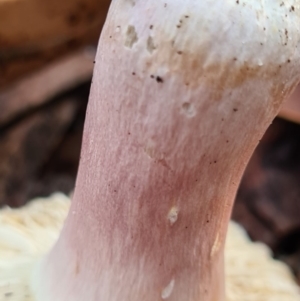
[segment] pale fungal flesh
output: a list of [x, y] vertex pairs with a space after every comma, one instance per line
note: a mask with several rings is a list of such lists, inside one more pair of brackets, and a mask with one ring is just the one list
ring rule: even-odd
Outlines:
[[[0, 255], [0, 300], [19, 301], [36, 301], [30, 289], [30, 283], [31, 273], [38, 260], [49, 250], [57, 238], [67, 215], [70, 203], [69, 198], [57, 193], [48, 198], [37, 199], [20, 209], [13, 209], [5, 208], [0, 211]], [[242, 229], [236, 224], [231, 222], [226, 240], [225, 255], [226, 301], [298, 301], [300, 297], [299, 287], [295, 283], [289, 269], [282, 263], [272, 259], [270, 250], [262, 244], [252, 243]], [[162, 286], [161, 296], [167, 298], [172, 292], [175, 282], [170, 282]]]
[[[84, 132], [81, 160], [71, 210], [57, 243], [36, 272], [35, 291], [38, 301], [94, 301], [101, 300], [110, 301], [161, 300], [162, 289], [172, 280], [174, 284], [168, 301], [217, 301], [224, 300], [223, 254], [226, 231], [235, 194], [244, 169], [257, 143], [277, 113], [283, 100], [288, 96], [300, 81], [300, 1], [256, 0], [249, 1], [235, 0], [164, 0], [113, 0], [99, 43]], [[180, 210], [177, 221], [171, 225], [167, 215], [174, 203]]]

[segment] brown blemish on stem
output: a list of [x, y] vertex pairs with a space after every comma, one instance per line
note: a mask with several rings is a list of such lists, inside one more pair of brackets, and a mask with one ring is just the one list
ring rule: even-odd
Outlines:
[[75, 268], [74, 272], [76, 276], [80, 273], [80, 265], [78, 260], [76, 260]]
[[157, 162], [158, 163], [165, 167], [166, 168], [170, 170], [171, 170], [170, 166], [169, 166], [164, 158], [160, 159], [158, 159]]
[[134, 26], [130, 25], [129, 25], [126, 32], [125, 45], [126, 47], [131, 48], [132, 48], [134, 44], [138, 41], [138, 37]]
[[158, 76], [156, 76], [156, 81], [159, 83], [163, 83], [163, 81], [164, 81], [162, 77]]
[[188, 117], [192, 117], [195, 116], [196, 112], [195, 113], [195, 109], [193, 105], [194, 104], [192, 104], [188, 102], [184, 102], [182, 105], [182, 109], [184, 114]]
[[[163, 65], [167, 69], [169, 74], [181, 77], [184, 83], [188, 83], [191, 89], [196, 88], [202, 85], [207, 85], [212, 94], [211, 97], [212, 100], [218, 100], [222, 98], [225, 91], [232, 90], [246, 83], [259, 77], [267, 81], [275, 76], [279, 76], [281, 70], [280, 65], [275, 62], [269, 63], [264, 58], [262, 62], [263, 67], [255, 62], [243, 60], [235, 55], [232, 60], [221, 57], [218, 61], [209, 59], [211, 51], [211, 45], [207, 42], [196, 44], [193, 41], [185, 44], [186, 45], [179, 44], [180, 36], [175, 37], [162, 31], [157, 33], [156, 40], [156, 50], [150, 58], [145, 60], [146, 67], [150, 72], [154, 72]], [[179, 52], [176, 46], [180, 46]], [[185, 22], [189, 22], [187, 18]]]
[[150, 36], [149, 36], [147, 40], [147, 49], [149, 53], [153, 53], [153, 52], [156, 48], [156, 46], [155, 46], [153, 38]]
[[[176, 73], [181, 71], [185, 82], [189, 82], [190, 87], [196, 87], [204, 82], [210, 86], [213, 86], [213, 90], [215, 91], [214, 99], [220, 99], [222, 95], [222, 91], [226, 89], [232, 89], [243, 84], [247, 80], [257, 77], [260, 70], [260, 66], [252, 66], [246, 62], [242, 62], [233, 66], [230, 64], [225, 65], [219, 62], [213, 62], [209, 64], [205, 64], [207, 61], [206, 55], [207, 51], [203, 51], [203, 56], [200, 51], [197, 56], [196, 53], [191, 53], [187, 48], [183, 51], [187, 54], [183, 56], [175, 56], [170, 50], [170, 55], [166, 57], [171, 73]], [[161, 54], [158, 52], [157, 56]]]
[[166, 161], [163, 154], [160, 154], [157, 152], [151, 147], [145, 147], [144, 150], [147, 155], [157, 163], [162, 165], [164, 167], [170, 170], [171, 170], [171, 168]]

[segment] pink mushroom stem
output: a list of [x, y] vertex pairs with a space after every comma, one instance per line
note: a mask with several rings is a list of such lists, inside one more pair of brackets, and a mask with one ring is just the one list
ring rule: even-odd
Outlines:
[[41, 264], [34, 282], [38, 300], [48, 301], [155, 301], [159, 300], [182, 301], [209, 301], [224, 300], [223, 250], [226, 233], [235, 194], [245, 167], [260, 138], [278, 112], [281, 102], [289, 95], [300, 80], [299, 1], [255, 0], [250, 1], [216, 0], [164, 0], [114, 0], [112, 4], [99, 44], [84, 133], [80, 165], [71, 209], [58, 242]]
[[296, 123], [300, 123], [300, 85], [298, 85], [294, 92], [292, 94], [284, 104], [279, 113], [279, 116], [283, 118]]

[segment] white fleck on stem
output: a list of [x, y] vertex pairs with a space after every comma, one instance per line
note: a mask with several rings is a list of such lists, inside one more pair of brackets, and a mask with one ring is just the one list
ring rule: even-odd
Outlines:
[[213, 246], [212, 245], [210, 256], [212, 257], [219, 252], [220, 248], [222, 247], [222, 242], [220, 241], [220, 237], [219, 233], [217, 233]]
[[173, 206], [170, 210], [168, 214], [168, 219], [171, 225], [172, 225], [177, 221], [178, 217], [179, 209], [175, 206]]
[[168, 299], [171, 295], [173, 291], [175, 285], [175, 281], [173, 278], [168, 285], [163, 289], [161, 294], [161, 298], [165, 300], [166, 299]]

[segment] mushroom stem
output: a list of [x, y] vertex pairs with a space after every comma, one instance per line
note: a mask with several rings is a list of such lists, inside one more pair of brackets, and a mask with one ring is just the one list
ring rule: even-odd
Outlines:
[[279, 117], [283, 117], [282, 118], [299, 124], [300, 122], [300, 85], [298, 85], [294, 92], [292, 94], [284, 104], [279, 113]]
[[99, 44], [84, 133], [80, 166], [71, 209], [58, 242], [41, 264], [34, 282], [39, 301], [76, 301], [153, 301], [167, 299], [171, 301], [207, 301], [224, 300], [223, 254], [225, 237], [235, 194], [245, 167], [260, 138], [278, 112], [281, 102], [289, 95], [300, 80], [299, 29], [299, 1], [286, 1], [282, 6], [278, 0], [226, 1], [168, 0], [164, 1], [142, 0], [113, 1]]

